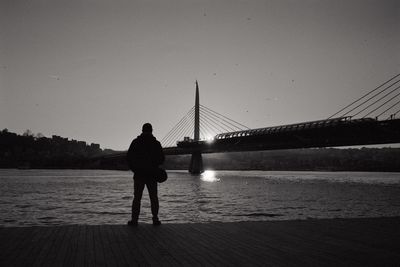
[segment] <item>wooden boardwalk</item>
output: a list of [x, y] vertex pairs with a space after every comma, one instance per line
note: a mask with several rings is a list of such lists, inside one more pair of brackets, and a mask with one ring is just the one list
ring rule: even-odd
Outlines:
[[394, 218], [358, 219], [334, 219], [295, 221], [216, 223], [182, 224], [164, 224], [158, 228], [148, 224], [140, 224], [136, 229], [123, 225], [72, 225], [49, 227], [22, 227], [0, 228], [0, 266], [150, 266], [324, 266], [400, 266], [400, 217]]

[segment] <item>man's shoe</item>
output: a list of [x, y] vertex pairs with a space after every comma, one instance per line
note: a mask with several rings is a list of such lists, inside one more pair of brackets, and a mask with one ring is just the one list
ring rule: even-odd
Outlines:
[[161, 221], [158, 219], [153, 219], [153, 225], [156, 226], [160, 226], [161, 225]]
[[133, 221], [132, 220], [128, 221], [127, 225], [130, 226], [138, 226], [138, 222], [137, 221]]

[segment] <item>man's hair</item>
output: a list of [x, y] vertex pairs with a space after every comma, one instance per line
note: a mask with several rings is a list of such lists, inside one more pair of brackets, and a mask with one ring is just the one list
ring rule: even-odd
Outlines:
[[153, 129], [151, 124], [150, 123], [147, 123], [143, 124], [142, 128], [142, 132], [147, 133], [152, 133], [152, 131]]

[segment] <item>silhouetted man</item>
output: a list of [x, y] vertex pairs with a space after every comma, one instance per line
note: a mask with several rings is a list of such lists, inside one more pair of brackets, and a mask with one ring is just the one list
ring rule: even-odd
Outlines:
[[152, 134], [152, 125], [149, 123], [145, 123], [142, 128], [142, 134], [132, 141], [127, 154], [127, 160], [130, 168], [134, 173], [134, 198], [132, 204], [132, 220], [128, 222], [128, 225], [135, 226], [137, 225], [140, 212], [141, 200], [145, 185], [147, 187], [151, 203], [151, 210], [153, 218], [153, 225], [160, 225], [161, 223], [158, 217], [159, 204], [157, 192], [157, 182], [155, 176], [158, 166], [164, 162], [164, 154], [161, 145]]

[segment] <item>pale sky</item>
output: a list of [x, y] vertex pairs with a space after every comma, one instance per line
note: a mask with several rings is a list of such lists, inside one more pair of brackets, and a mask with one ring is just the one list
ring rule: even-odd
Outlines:
[[27, 129], [49, 136], [54, 134], [100, 144], [104, 148], [126, 150], [133, 138], [140, 134], [142, 124], [149, 121], [153, 124], [155, 136], [160, 140], [181, 119], [194, 104], [195, 80], [200, 82], [200, 103], [252, 128], [265, 127], [327, 118], [348, 103], [400, 72], [400, 0], [366, 0], [277, 0], [273, 1], [201, 0], [148, 0], [144, 1], [92, 0], [0, 0], [0, 129], [7, 128], [11, 131], [21, 133]]

